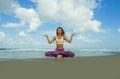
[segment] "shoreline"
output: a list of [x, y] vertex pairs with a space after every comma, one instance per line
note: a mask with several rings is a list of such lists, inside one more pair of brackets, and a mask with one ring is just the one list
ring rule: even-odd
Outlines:
[[[50, 59], [51, 60], [55, 58], [53, 57], [41, 57], [39, 58], [0, 58], [0, 61], [17, 61], [22, 60], [20, 61], [24, 60], [22, 61], [27, 60], [32, 60], [30, 61], [34, 60], [32, 61], [37, 60], [43, 60]], [[77, 58], [94, 58], [98, 57], [96, 58], [103, 57], [107, 57], [116, 56], [120, 56], [119, 54], [115, 54], [117, 55], [102, 55], [98, 56], [100, 55], [96, 56], [82, 56], [68, 57], [64, 58], [67, 59], [73, 59], [73, 60]]]

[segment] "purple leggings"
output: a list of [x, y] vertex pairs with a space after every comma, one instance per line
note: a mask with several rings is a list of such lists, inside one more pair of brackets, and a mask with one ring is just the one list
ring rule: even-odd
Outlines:
[[64, 48], [60, 48], [59, 50], [57, 47], [55, 51], [49, 51], [45, 53], [45, 56], [54, 57], [56, 57], [58, 55], [62, 55], [64, 57], [74, 57], [75, 56], [73, 52], [69, 51], [65, 51]]

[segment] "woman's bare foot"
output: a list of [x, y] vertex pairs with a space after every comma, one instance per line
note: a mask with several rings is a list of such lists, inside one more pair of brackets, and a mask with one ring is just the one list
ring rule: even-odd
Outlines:
[[61, 59], [64, 60], [64, 57], [62, 55]]
[[64, 57], [61, 55], [57, 55], [56, 60], [57, 62], [59, 59], [64, 60]]

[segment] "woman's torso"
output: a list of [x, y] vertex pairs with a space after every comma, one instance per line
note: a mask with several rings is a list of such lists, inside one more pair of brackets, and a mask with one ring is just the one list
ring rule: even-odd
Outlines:
[[56, 47], [59, 48], [63, 48], [64, 38], [63, 36], [56, 36]]

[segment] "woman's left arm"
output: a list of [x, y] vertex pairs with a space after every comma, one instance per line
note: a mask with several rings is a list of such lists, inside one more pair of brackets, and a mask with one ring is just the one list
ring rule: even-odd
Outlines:
[[76, 34], [72, 33], [71, 37], [70, 38], [69, 40], [66, 36], [64, 36], [64, 40], [65, 40], [69, 43], [71, 43], [74, 35]]

